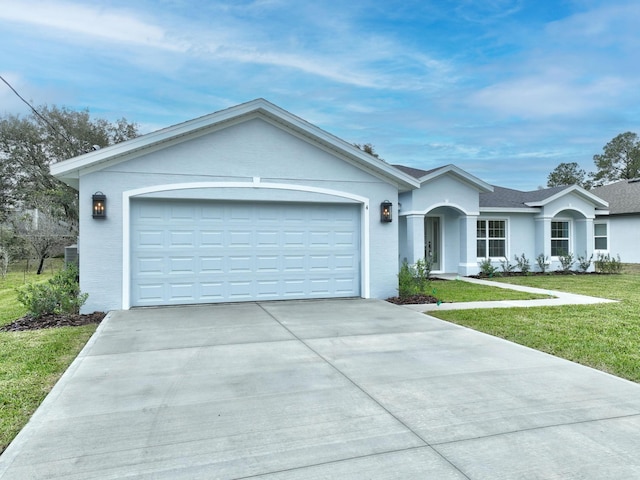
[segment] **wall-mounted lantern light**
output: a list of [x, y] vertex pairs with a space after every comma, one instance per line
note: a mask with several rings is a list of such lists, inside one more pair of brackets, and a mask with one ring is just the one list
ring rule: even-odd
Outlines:
[[390, 201], [386, 200], [381, 203], [380, 208], [381, 206], [381, 222], [385, 223], [392, 222], [392, 204]]
[[99, 191], [92, 195], [92, 203], [93, 207], [92, 210], [92, 214], [93, 218], [102, 219], [106, 218], [106, 196], [101, 192]]

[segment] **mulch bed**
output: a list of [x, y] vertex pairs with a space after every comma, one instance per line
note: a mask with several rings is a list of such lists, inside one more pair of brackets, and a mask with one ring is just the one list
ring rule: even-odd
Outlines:
[[402, 297], [391, 297], [386, 299], [387, 302], [393, 303], [399, 305], [422, 304], [429, 304], [438, 303], [438, 299], [432, 296], [428, 295], [423, 295], [419, 294], [400, 298]]
[[97, 324], [101, 322], [106, 315], [104, 312], [94, 312], [90, 314], [48, 315], [36, 319], [28, 316], [26, 316], [16, 320], [10, 324], [0, 327], [0, 331], [21, 331], [70, 326], [80, 326], [90, 324]]

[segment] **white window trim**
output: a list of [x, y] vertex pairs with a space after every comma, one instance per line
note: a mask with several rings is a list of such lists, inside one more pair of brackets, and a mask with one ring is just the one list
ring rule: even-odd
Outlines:
[[[593, 248], [595, 253], [609, 253], [610, 247], [610, 225], [608, 220], [599, 220], [593, 222], [594, 229], [593, 234]], [[595, 245], [596, 243], [595, 241], [596, 237], [602, 238], [602, 235], [596, 236], [595, 231], [595, 226], [602, 224], [606, 225], [606, 229], [607, 249], [597, 249]]]
[[[484, 260], [497, 261], [504, 261], [509, 259], [510, 242], [509, 227], [509, 219], [504, 217], [478, 217], [476, 220], [476, 251], [477, 261], [480, 262]], [[487, 222], [491, 221], [505, 221], [505, 235], [504, 239], [505, 243], [505, 256], [493, 257], [489, 257], [489, 239], [488, 234], [489, 230], [488, 223], [486, 224], [486, 228], [487, 236], [483, 238], [487, 241], [486, 248], [486, 253], [487, 255], [483, 257], [477, 256], [477, 221], [483, 221]], [[495, 237], [494, 240], [502, 238]]]
[[[552, 237], [552, 223], [557, 222], [568, 222], [568, 250], [566, 254], [574, 253], [574, 246], [573, 241], [574, 237], [574, 233], [573, 218], [565, 218], [555, 217], [551, 219], [550, 229], [549, 246], [549, 251], [551, 254], [552, 248], [551, 240], [558, 239], [564, 239], [565, 237], [560, 238], [556, 238]], [[560, 256], [549, 255], [552, 260], [559, 260]]]

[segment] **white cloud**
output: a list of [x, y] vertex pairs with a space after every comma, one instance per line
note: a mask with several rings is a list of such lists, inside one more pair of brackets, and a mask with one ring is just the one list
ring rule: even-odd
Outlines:
[[597, 78], [586, 81], [579, 78], [566, 78], [562, 75], [544, 73], [539, 75], [524, 77], [491, 85], [480, 90], [471, 97], [471, 103], [478, 107], [488, 109], [507, 116], [515, 116], [524, 118], [562, 116], [579, 116], [610, 105], [617, 95], [627, 87], [624, 79], [611, 77]]
[[64, 2], [54, 2], [23, 1], [19, 2], [5, 2], [0, 10], [0, 19], [7, 21], [46, 27], [70, 34], [87, 36], [114, 42], [179, 51], [183, 50], [185, 46], [168, 40], [164, 29], [156, 25], [150, 24], [136, 18], [134, 14], [121, 10], [109, 10], [105, 8], [88, 6]]

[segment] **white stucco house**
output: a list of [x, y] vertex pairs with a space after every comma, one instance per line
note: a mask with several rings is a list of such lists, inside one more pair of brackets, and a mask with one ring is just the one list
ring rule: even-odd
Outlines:
[[259, 99], [55, 164], [51, 173], [79, 190], [80, 208], [79, 258], [82, 290], [90, 295], [82, 311], [121, 309], [144, 306], [265, 300], [343, 297], [385, 298], [397, 294], [397, 271], [402, 260], [413, 262], [431, 253], [436, 259], [435, 272], [477, 274], [479, 260], [486, 257], [496, 262], [523, 253], [532, 260], [542, 252], [554, 263], [561, 251], [590, 255], [594, 250], [594, 220], [607, 215], [608, 202], [577, 186], [526, 192], [494, 187], [453, 165], [426, 171], [390, 165], [265, 100]]

